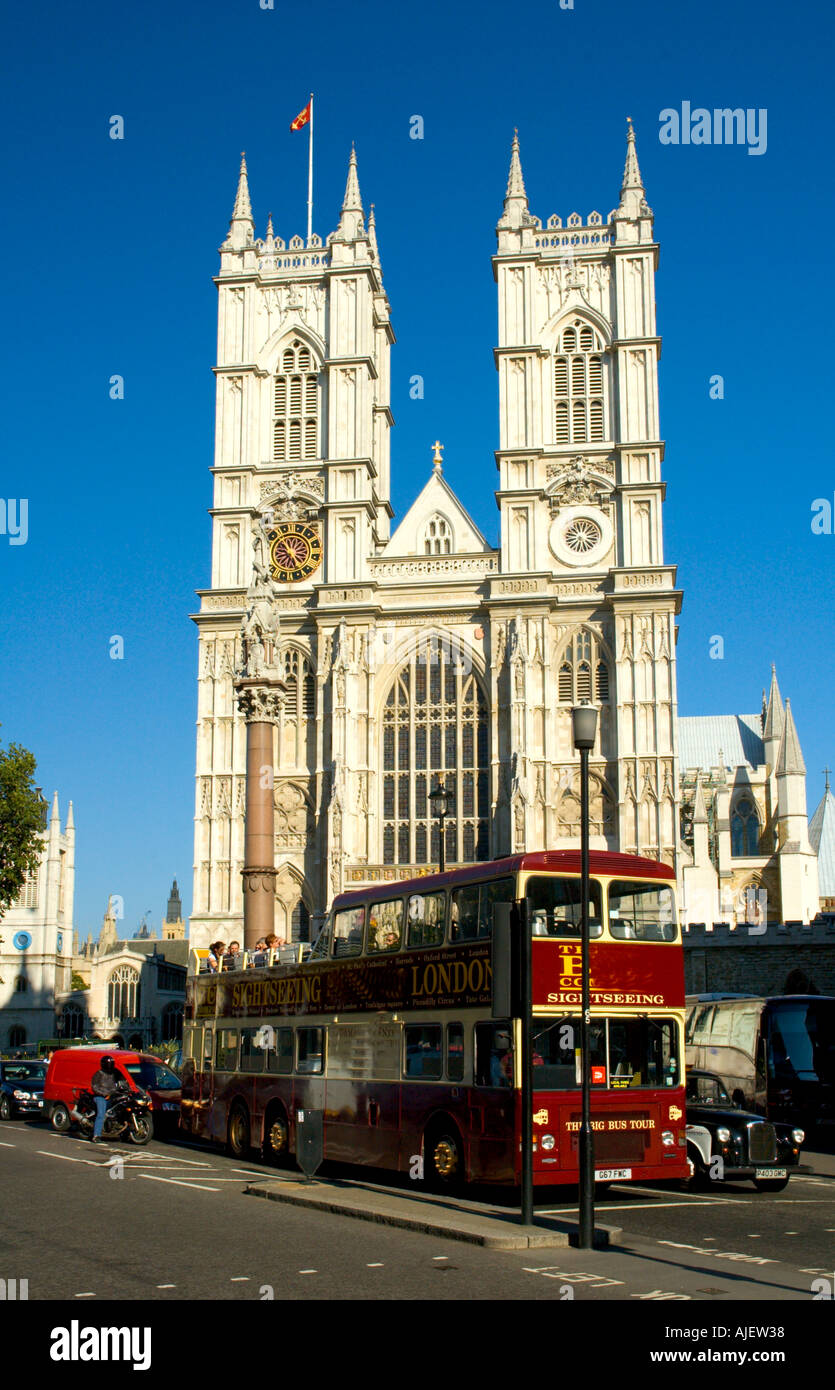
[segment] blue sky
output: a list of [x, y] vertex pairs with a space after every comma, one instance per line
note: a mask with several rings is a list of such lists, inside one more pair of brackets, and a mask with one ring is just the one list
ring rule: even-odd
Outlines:
[[[353, 138], [365, 206], [375, 202], [382, 263], [398, 341], [392, 355], [393, 503], [400, 516], [428, 475], [434, 438], [445, 442], [445, 476], [491, 540], [496, 540], [496, 299], [490, 264], [516, 125], [531, 208], [537, 215], [608, 212], [617, 202], [625, 150], [625, 117], [631, 114], [661, 257], [657, 281], [662, 435], [666, 440], [665, 548], [685, 595], [677, 653], [680, 713], [755, 712], [773, 660], [792, 703], [806, 759], [810, 815], [823, 790], [822, 767], [834, 760], [833, 534], [812, 534], [812, 501], [835, 494], [827, 394], [832, 291], [827, 234], [832, 213], [831, 15], [807, 0], [670, 7], [669, 0], [500, 3], [335, 6], [261, 8], [259, 0], [60, 6], [51, 1], [6, 12], [3, 92], [5, 224], [3, 499], [28, 498], [28, 543], [0, 534], [0, 738], [32, 748], [46, 793], [74, 800], [77, 831], [76, 925], [97, 932], [109, 892], [123, 896], [128, 931], [147, 910], [158, 925], [173, 875], [191, 907], [196, 631], [188, 619], [209, 572], [217, 249], [228, 228], [241, 149], [246, 149], [258, 235], [271, 211], [279, 236], [306, 231], [307, 138], [288, 129], [312, 89], [317, 96], [314, 229], [324, 237], [335, 227]], [[690, 105], [767, 110], [767, 149], [758, 157], [743, 146], [660, 144], [660, 111]], [[108, 398], [111, 375], [124, 376], [125, 400]], [[124, 116], [125, 140], [109, 139], [111, 115]], [[424, 375], [425, 399], [410, 400], [409, 378]], [[709, 399], [709, 378], [724, 376], [724, 400]], [[412, 115], [424, 117], [424, 140], [408, 138]], [[109, 658], [112, 636], [124, 638], [124, 660]], [[709, 657], [714, 635], [724, 638], [723, 660]]]

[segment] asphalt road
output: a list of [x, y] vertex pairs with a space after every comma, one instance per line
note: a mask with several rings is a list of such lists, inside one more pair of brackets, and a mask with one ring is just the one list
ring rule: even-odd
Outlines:
[[[757, 1194], [750, 1184], [688, 1195], [659, 1187], [614, 1186], [598, 1205], [598, 1220], [622, 1227], [616, 1250], [588, 1252], [570, 1249], [499, 1251], [245, 1196], [246, 1183], [266, 1175], [263, 1166], [236, 1161], [213, 1149], [155, 1141], [143, 1150], [121, 1145], [93, 1147], [75, 1136], [58, 1136], [46, 1125], [18, 1121], [0, 1126], [0, 1176], [8, 1205], [0, 1237], [0, 1278], [27, 1280], [29, 1300], [246, 1300], [599, 1300], [812, 1301], [814, 1279], [834, 1277], [835, 1178], [794, 1176], [784, 1194]], [[551, 1189], [538, 1204], [539, 1211], [575, 1213], [568, 1189]]]

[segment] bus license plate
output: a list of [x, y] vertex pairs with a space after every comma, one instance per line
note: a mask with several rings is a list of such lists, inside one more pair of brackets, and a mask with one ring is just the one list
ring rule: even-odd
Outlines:
[[755, 1179], [768, 1179], [772, 1178], [779, 1179], [787, 1178], [787, 1170], [784, 1168], [757, 1168], [755, 1171]]
[[603, 1180], [607, 1181], [618, 1180], [627, 1180], [632, 1178], [632, 1170], [627, 1168], [619, 1169], [610, 1169], [596, 1170], [594, 1178], [598, 1181]]

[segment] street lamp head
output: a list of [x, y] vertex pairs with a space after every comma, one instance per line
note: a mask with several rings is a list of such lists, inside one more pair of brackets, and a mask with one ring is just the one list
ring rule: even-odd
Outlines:
[[586, 701], [580, 705], [572, 708], [572, 722], [573, 746], [576, 751], [593, 749], [596, 737], [597, 723], [597, 710]]
[[452, 795], [442, 784], [437, 784], [429, 794], [429, 798], [432, 814], [436, 817], [443, 817], [448, 813]]

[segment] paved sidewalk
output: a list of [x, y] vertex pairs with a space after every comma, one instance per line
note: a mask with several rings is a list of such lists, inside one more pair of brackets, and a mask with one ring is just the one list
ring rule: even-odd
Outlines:
[[[394, 1192], [344, 1180], [317, 1180], [307, 1183], [301, 1175], [283, 1174], [252, 1183], [245, 1188], [245, 1194], [277, 1201], [472, 1243], [488, 1248], [509, 1250], [546, 1247], [566, 1247], [576, 1243], [577, 1222], [540, 1215], [534, 1227], [522, 1227], [517, 1212], [437, 1195]], [[620, 1235], [620, 1227], [597, 1223], [595, 1230], [595, 1246], [604, 1249]]]

